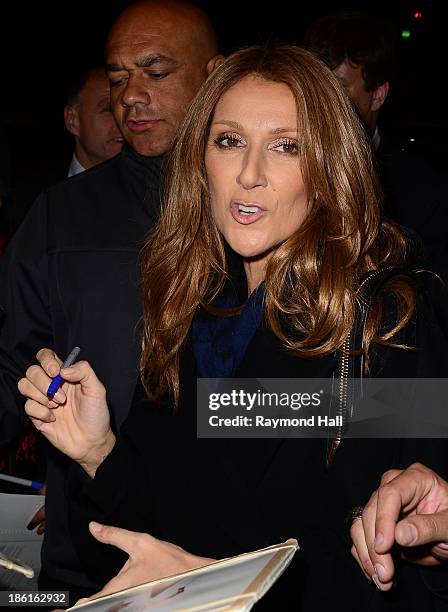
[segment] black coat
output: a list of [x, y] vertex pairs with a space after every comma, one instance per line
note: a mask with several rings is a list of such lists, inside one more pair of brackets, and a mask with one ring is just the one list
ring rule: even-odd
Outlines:
[[385, 195], [385, 214], [401, 225], [416, 232], [423, 242], [425, 261], [426, 266], [445, 277], [448, 276], [446, 252], [448, 245], [448, 176], [440, 173], [419, 157], [401, 149], [389, 147], [382, 143], [377, 154], [377, 159], [381, 182]]
[[399, 224], [411, 230], [411, 234], [417, 235], [421, 242], [417, 238], [416, 262], [419, 266], [432, 271], [439, 275], [444, 280], [444, 284], [436, 277], [428, 275], [428, 287], [431, 291], [436, 313], [445, 334], [448, 339], [448, 289], [446, 285], [448, 278], [448, 175], [441, 173], [427, 163], [424, 159], [409, 152], [403, 147], [393, 147], [388, 145], [387, 140], [382, 136], [377, 158], [382, 187], [385, 194], [385, 214]]
[[[330, 469], [326, 468], [326, 441], [297, 439], [196, 439], [196, 365], [190, 340], [182, 357], [180, 403], [178, 412], [151, 404], [138, 384], [130, 415], [122, 427], [119, 439], [111, 454], [99, 468], [93, 481], [76, 465], [72, 465], [67, 499], [71, 509], [71, 521], [78, 552], [88, 572], [97, 580], [106, 581], [116, 574], [127, 557], [115, 549], [95, 542], [87, 531], [87, 520], [93, 520], [151, 534], [179, 545], [196, 554], [217, 558], [233, 555], [296, 537], [301, 547], [292, 565], [259, 605], [260, 609], [319, 611], [336, 608], [347, 611], [372, 610], [436, 610], [431, 589], [423, 583], [420, 568], [397, 562], [397, 585], [389, 595], [381, 593], [365, 579], [350, 553], [350, 543], [344, 519], [353, 506], [366, 503], [384, 471], [392, 467], [399, 468], [418, 460], [443, 472], [448, 468], [446, 440], [343, 440]], [[420, 349], [414, 352], [397, 349], [375, 349], [373, 372], [384, 377], [440, 376], [447, 372], [448, 358], [436, 324], [422, 299], [418, 319], [407, 326], [405, 338]], [[281, 348], [275, 337], [264, 325], [254, 334], [236, 374], [240, 378], [330, 377], [338, 363], [335, 356], [312, 360], [293, 357]], [[434, 571], [426, 582], [431, 583]]]
[[[24, 398], [17, 393], [17, 381], [35, 361], [36, 352], [43, 347], [52, 347], [63, 360], [75, 344], [82, 348], [81, 358], [89, 360], [107, 386], [112, 420], [119, 426], [127, 415], [135, 386], [140, 348], [137, 326], [141, 313], [139, 286], [139, 255], [147, 235], [159, 213], [160, 158], [143, 158], [127, 148], [119, 156], [51, 187], [39, 197], [9, 246], [7, 255], [1, 259], [0, 305], [5, 309], [5, 321], [0, 337], [0, 446], [17, 436], [24, 421]], [[67, 523], [67, 509], [63, 496], [67, 458], [50, 448], [47, 470], [46, 525], [42, 555], [42, 567], [50, 577], [68, 585], [96, 587], [83, 573], [72, 545]]]

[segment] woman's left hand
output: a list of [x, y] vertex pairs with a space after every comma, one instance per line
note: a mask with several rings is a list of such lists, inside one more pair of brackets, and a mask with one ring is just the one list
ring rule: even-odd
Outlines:
[[362, 514], [362, 519], [357, 519], [352, 523], [350, 534], [353, 542], [352, 553], [368, 579], [372, 579], [380, 590], [387, 591], [393, 586], [394, 572], [394, 565], [391, 553], [393, 547], [398, 546], [398, 552], [402, 558], [424, 566], [433, 566], [448, 560], [448, 483], [437, 474], [422, 464], [415, 463], [404, 470], [390, 470], [383, 475], [380, 486], [372, 495]]
[[91, 522], [89, 528], [93, 536], [100, 542], [113, 545], [127, 553], [129, 557], [119, 573], [106, 584], [101, 591], [87, 599], [78, 600], [77, 604], [86, 602], [121, 590], [197, 568], [212, 563], [214, 559], [196, 556], [173, 544], [155, 538], [148, 534], [129, 531], [117, 527], [101, 525], [97, 523]]

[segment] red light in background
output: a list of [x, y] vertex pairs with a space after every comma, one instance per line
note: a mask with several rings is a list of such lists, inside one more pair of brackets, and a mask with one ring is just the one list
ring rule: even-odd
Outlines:
[[414, 11], [412, 16], [413, 16], [414, 19], [418, 20], [422, 19], [423, 15], [421, 11]]

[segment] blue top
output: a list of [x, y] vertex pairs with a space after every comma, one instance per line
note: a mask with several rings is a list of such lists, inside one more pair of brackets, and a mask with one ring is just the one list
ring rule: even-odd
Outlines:
[[[261, 323], [263, 315], [265, 288], [264, 282], [252, 292], [239, 315], [231, 316], [216, 316], [208, 312], [204, 308], [200, 308], [193, 322], [192, 329], [192, 338], [194, 353], [197, 365], [198, 376], [204, 378], [222, 378], [234, 376], [248, 345]], [[227, 284], [219, 296], [212, 302], [213, 306], [223, 308], [233, 308], [239, 306], [240, 302], [235, 291]]]

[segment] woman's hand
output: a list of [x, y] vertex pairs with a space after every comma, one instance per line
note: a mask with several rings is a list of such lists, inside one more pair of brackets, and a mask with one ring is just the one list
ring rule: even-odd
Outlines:
[[[110, 421], [105, 389], [88, 363], [84, 361], [77, 362], [69, 368], [60, 369], [62, 362], [50, 349], [42, 349], [36, 354], [40, 365], [33, 365], [26, 371], [26, 377], [21, 379], [18, 384], [19, 391], [26, 397], [25, 410], [38, 430], [57, 448], [65, 454], [79, 463], [92, 478], [95, 474], [96, 469], [112, 449], [115, 443], [115, 437], [110, 428]], [[53, 377], [60, 373], [66, 382], [57, 392], [52, 400], [48, 399], [46, 393]]]
[[171, 543], [159, 540], [145, 533], [134, 532], [115, 527], [102, 525], [92, 522], [89, 526], [92, 535], [99, 541], [106, 544], [111, 544], [119, 548], [128, 554], [129, 558], [118, 574], [105, 585], [102, 590], [89, 598], [79, 600], [77, 604], [81, 603], [131, 587], [194, 569], [212, 563], [214, 559], [196, 556]]
[[393, 546], [398, 544], [401, 557], [418, 564], [427, 566], [436, 565], [448, 559], [448, 484], [434, 472], [423, 465], [416, 463], [404, 470], [390, 470], [383, 475], [379, 489], [374, 492], [364, 509], [361, 520], [355, 520], [350, 531], [353, 543], [352, 553], [367, 577], [373, 579], [378, 588], [384, 591], [388, 590], [393, 586], [394, 568], [391, 552]]

